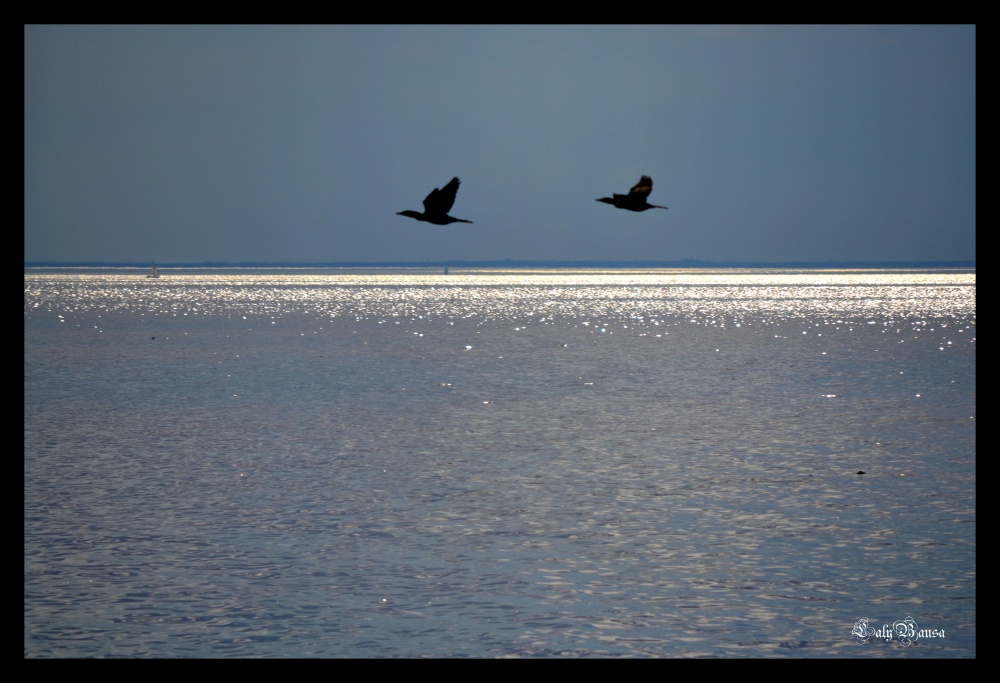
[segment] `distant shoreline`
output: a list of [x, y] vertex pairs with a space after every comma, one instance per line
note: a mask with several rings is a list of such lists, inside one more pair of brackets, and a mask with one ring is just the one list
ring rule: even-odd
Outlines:
[[[741, 262], [727, 261], [717, 262], [686, 259], [677, 261], [560, 261], [494, 260], [472, 261], [450, 260], [409, 262], [391, 261], [323, 262], [231, 262], [217, 261], [195, 262], [159, 262], [158, 268], [442, 268], [472, 268], [547, 269], [609, 268], [630, 269], [695, 268], [718, 269], [735, 268], [824, 269], [975, 269], [975, 261], [837, 261]], [[33, 261], [24, 263], [24, 268], [149, 268], [149, 262], [76, 261]]]

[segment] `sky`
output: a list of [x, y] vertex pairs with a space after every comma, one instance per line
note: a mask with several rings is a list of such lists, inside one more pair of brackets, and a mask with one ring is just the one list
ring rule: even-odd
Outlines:
[[[420, 262], [501, 260], [791, 262], [976, 260], [976, 27], [972, 25], [684, 25], [110, 25], [25, 25], [24, 30], [24, 257], [26, 262]], [[422, 198], [457, 175], [462, 183], [451, 215], [473, 221], [440, 227], [396, 214], [407, 209], [422, 211]], [[649, 202], [670, 207], [636, 214], [594, 200], [628, 190], [643, 174], [655, 181]]]

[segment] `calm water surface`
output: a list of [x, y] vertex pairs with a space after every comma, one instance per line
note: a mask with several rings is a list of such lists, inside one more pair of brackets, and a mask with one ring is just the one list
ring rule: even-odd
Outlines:
[[976, 656], [975, 271], [594, 271], [164, 270], [158, 280], [127, 269], [25, 269], [24, 648], [25, 657], [741, 657], [963, 658]]

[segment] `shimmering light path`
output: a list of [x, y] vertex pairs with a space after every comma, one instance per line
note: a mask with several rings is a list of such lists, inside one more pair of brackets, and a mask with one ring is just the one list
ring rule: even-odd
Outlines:
[[919, 320], [975, 315], [975, 274], [967, 272], [879, 271], [577, 271], [453, 271], [449, 274], [419, 272], [391, 274], [277, 271], [273, 273], [165, 271], [162, 279], [151, 281], [131, 273], [64, 273], [25, 271], [25, 306], [45, 310], [66, 309], [70, 312], [119, 311], [138, 307], [153, 315], [245, 315], [275, 317], [290, 313], [332, 317], [528, 320], [599, 318], [606, 322], [627, 322], [646, 327], [672, 317], [698, 322], [777, 323], [796, 316], [862, 324], [872, 317]]

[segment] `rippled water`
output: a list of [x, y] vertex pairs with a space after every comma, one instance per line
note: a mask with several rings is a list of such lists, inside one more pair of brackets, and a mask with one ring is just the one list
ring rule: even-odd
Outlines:
[[[167, 270], [155, 281], [137, 270], [25, 270], [25, 345], [25, 657], [972, 657], [976, 656], [975, 470], [975, 272], [965, 271], [585, 271]], [[922, 633], [908, 645], [867, 633], [909, 618]]]

